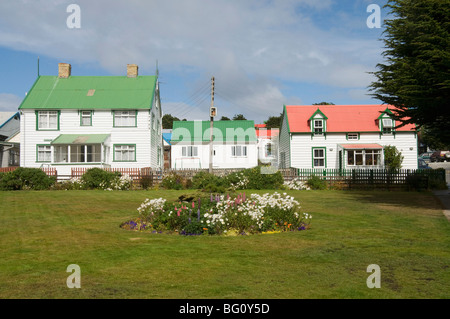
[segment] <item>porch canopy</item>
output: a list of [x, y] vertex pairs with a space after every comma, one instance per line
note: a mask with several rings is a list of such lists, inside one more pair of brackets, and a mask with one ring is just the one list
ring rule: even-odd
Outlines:
[[101, 144], [105, 142], [108, 138], [111, 135], [107, 134], [60, 134], [56, 139], [51, 142], [52, 145], [57, 145], [78, 144]]
[[374, 143], [370, 144], [340, 144], [341, 147], [348, 150], [367, 150], [365, 149], [375, 150], [379, 149], [382, 150], [383, 148], [381, 145]]

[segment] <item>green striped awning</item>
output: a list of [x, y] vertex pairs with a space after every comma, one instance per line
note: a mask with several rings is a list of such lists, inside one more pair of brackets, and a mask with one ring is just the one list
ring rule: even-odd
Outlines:
[[56, 139], [51, 142], [52, 145], [73, 144], [100, 144], [105, 142], [106, 140], [110, 135], [108, 134], [82, 134], [84, 135], [76, 134], [60, 134]]

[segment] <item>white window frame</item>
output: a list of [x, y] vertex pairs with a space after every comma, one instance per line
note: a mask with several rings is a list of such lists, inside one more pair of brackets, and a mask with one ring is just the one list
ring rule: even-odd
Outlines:
[[[326, 168], [326, 149], [327, 148], [323, 147], [312, 148], [312, 154], [313, 168]], [[316, 151], [322, 151], [323, 153], [323, 155], [322, 156], [318, 155], [316, 157]], [[316, 160], [319, 161], [323, 161], [323, 165], [316, 165]]]
[[359, 140], [359, 133], [347, 133], [347, 140]]
[[[92, 126], [92, 111], [81, 111], [80, 114], [80, 126]], [[88, 123], [84, 123], [84, 120], [88, 119]]]
[[236, 145], [231, 147], [231, 151], [232, 157], [246, 157], [248, 156], [247, 147], [248, 146], [242, 145]]
[[[37, 114], [37, 130], [58, 130], [59, 126], [59, 111], [38, 111]], [[52, 120], [54, 117], [54, 123]]]
[[51, 146], [52, 145], [37, 145], [37, 162], [51, 162], [52, 155]]
[[183, 146], [182, 149], [182, 157], [198, 157], [198, 146]]
[[54, 155], [55, 163], [100, 163], [102, 154], [102, 144], [69, 144], [71, 145], [66, 145], [67, 149], [67, 161], [58, 162], [55, 160], [59, 157], [57, 146], [54, 147]]
[[[347, 166], [354, 167], [370, 166], [374, 166], [377, 167], [381, 165], [381, 150], [379, 149], [356, 150], [350, 150], [352, 149], [348, 150], [347, 151], [346, 162]], [[372, 163], [374, 163], [376, 158], [377, 164], [368, 164], [367, 163], [366, 159], [367, 155], [371, 155], [371, 157]], [[361, 164], [357, 164], [357, 156], [361, 156]], [[350, 164], [349, 158], [353, 158], [353, 164]], [[352, 152], [352, 157], [350, 157], [350, 152]]]
[[[136, 160], [136, 145], [132, 144], [117, 144], [119, 145], [114, 145], [114, 162], [135, 162]], [[120, 154], [119, 156], [117, 155]]]
[[137, 125], [137, 113], [134, 109], [129, 111], [114, 111], [114, 127], [136, 127]]
[[[325, 123], [324, 119], [313, 119], [313, 133], [316, 135], [323, 135], [323, 134], [325, 131]], [[319, 123], [320, 123], [320, 125], [316, 125]]]

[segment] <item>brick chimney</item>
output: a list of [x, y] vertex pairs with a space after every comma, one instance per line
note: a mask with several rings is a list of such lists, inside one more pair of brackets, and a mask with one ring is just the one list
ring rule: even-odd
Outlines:
[[127, 77], [133, 78], [138, 76], [138, 66], [135, 64], [127, 64]]
[[71, 65], [67, 63], [60, 63], [58, 64], [59, 68], [59, 75], [58, 73], [59, 78], [66, 78], [70, 77], [71, 73]]

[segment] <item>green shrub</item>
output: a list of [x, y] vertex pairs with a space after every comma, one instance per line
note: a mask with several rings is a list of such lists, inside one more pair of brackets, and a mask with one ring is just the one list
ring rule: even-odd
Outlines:
[[26, 168], [20, 167], [15, 170], [7, 173], [2, 174], [0, 177], [0, 190], [21, 190], [25, 189], [42, 190], [49, 189], [56, 181], [56, 177], [53, 176], [49, 176], [39, 168]]
[[109, 172], [99, 168], [90, 168], [83, 174], [81, 178], [81, 182], [86, 188], [91, 189], [105, 189], [110, 187], [113, 181], [114, 181], [121, 176], [120, 172]]
[[153, 185], [153, 177], [149, 175], [144, 175], [146, 176], [141, 176], [140, 183], [141, 188], [144, 189], [148, 189], [152, 187]]
[[165, 176], [162, 181], [161, 184], [162, 187], [166, 189], [171, 189], [180, 190], [184, 188], [183, 182], [183, 178], [180, 176], [174, 173], [172, 173], [170, 174]]
[[192, 179], [192, 188], [197, 189], [208, 192], [225, 192], [226, 188], [229, 188], [229, 184], [227, 178], [223, 178], [210, 173], [201, 171], [196, 174]]
[[317, 176], [313, 175], [308, 179], [307, 184], [312, 190], [323, 190], [327, 189], [327, 185], [326, 181]]
[[256, 167], [242, 170], [243, 171], [233, 173], [227, 176], [230, 186], [238, 186], [234, 189], [278, 189], [282, 187], [284, 183], [283, 175], [278, 171], [272, 174], [265, 174], [261, 173], [261, 165]]

